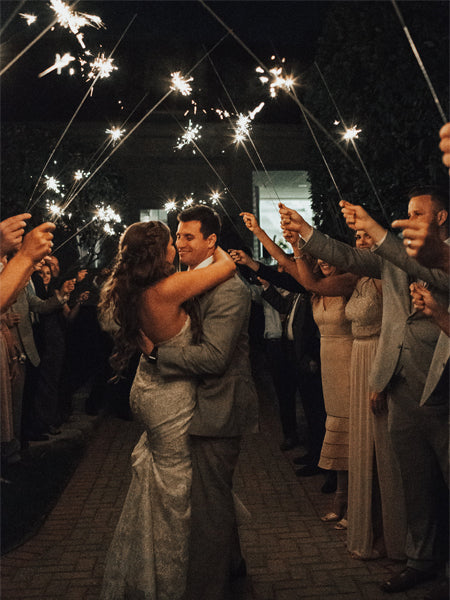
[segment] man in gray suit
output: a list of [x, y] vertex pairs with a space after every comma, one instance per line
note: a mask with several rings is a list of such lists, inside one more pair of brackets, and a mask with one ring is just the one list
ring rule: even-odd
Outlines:
[[[248, 353], [248, 322], [251, 302], [250, 293], [238, 277], [235, 276], [198, 298], [202, 322], [202, 338], [199, 344], [181, 348], [160, 347], [157, 354], [158, 367], [163, 377], [178, 376], [196, 376], [198, 380], [196, 409], [190, 427], [192, 463], [193, 467], [191, 531], [187, 597], [191, 600], [221, 600], [230, 594], [230, 579], [233, 569], [239, 568], [241, 558], [232, 490], [233, 473], [239, 456], [240, 440], [243, 433], [257, 431], [257, 398], [251, 374]], [[179, 222], [176, 244], [181, 262], [191, 269], [206, 267], [211, 261], [220, 231], [220, 218], [213, 210], [205, 206], [196, 206], [183, 211], [178, 217]]]
[[[281, 207], [282, 224], [287, 229], [298, 231], [303, 240], [301, 249], [344, 270], [367, 276], [383, 279], [383, 315], [380, 339], [370, 381], [372, 395], [386, 390], [389, 395], [389, 430], [402, 474], [407, 512], [408, 536], [406, 552], [408, 557], [407, 568], [382, 584], [382, 589], [387, 592], [401, 592], [435, 576], [438, 559], [434, 547], [437, 525], [434, 511], [436, 474], [439, 469], [448, 485], [448, 390], [440, 394], [438, 388], [421, 404], [425, 384], [439, 334], [439, 328], [431, 319], [412, 307], [409, 291], [410, 280], [423, 280], [431, 286], [436, 297], [448, 293], [448, 274], [437, 269], [427, 268], [408, 256], [401, 240], [374, 221], [363, 208], [342, 201], [343, 213], [351, 228], [365, 230], [375, 241], [374, 250], [358, 250], [323, 235], [307, 224], [297, 213]], [[427, 188], [414, 190], [409, 197], [408, 214], [410, 220], [425, 220], [436, 223], [442, 237], [447, 237], [447, 220], [446, 199], [435, 190]]]

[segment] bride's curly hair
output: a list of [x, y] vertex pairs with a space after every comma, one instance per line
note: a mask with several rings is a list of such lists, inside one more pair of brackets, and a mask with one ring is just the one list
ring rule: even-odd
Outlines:
[[108, 322], [112, 321], [119, 327], [115, 333], [115, 348], [110, 361], [113, 368], [118, 375], [125, 369], [131, 357], [139, 347], [138, 342], [140, 325], [139, 316], [139, 310], [142, 293], [148, 288], [164, 278], [172, 274], [175, 270], [174, 266], [166, 261], [166, 254], [171, 235], [169, 228], [164, 223], [157, 221], [135, 223], [127, 228], [121, 238], [113, 269], [111, 274], [103, 286], [100, 296], [99, 310], [101, 320]]

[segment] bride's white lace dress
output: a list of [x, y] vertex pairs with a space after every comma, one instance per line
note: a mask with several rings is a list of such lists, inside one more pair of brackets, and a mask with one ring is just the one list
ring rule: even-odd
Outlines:
[[[195, 386], [193, 381], [185, 378], [162, 378], [156, 366], [142, 357], [136, 375], [130, 395], [130, 402], [134, 417], [143, 423], [145, 430], [132, 454], [132, 480], [107, 557], [101, 600], [181, 600], [185, 589], [187, 567], [190, 509], [191, 465], [187, 430], [193, 413]], [[182, 330], [164, 344], [181, 346], [189, 344], [191, 339], [190, 323], [188, 318]]]

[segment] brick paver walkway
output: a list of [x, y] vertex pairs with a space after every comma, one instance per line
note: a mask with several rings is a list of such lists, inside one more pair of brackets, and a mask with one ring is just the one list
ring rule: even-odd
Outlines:
[[[280, 432], [267, 381], [260, 381], [261, 432], [245, 440], [236, 476], [236, 490], [252, 515], [252, 520], [241, 526], [241, 537], [249, 574], [235, 594], [238, 600], [295, 600], [299, 599], [376, 600], [389, 598], [378, 589], [378, 583], [401, 567], [388, 560], [364, 562], [351, 559], [345, 549], [345, 532], [334, 531], [333, 524], [320, 522], [319, 516], [329, 510], [332, 498], [320, 493], [323, 476], [301, 479], [296, 477], [290, 460], [295, 453], [281, 453], [278, 448]], [[130, 475], [129, 459], [132, 448], [140, 433], [137, 424], [109, 418], [103, 421], [90, 443], [80, 464], [57, 504], [35, 537], [2, 558], [2, 600], [9, 600], [97, 600], [100, 592], [104, 559], [127, 489]], [[429, 584], [404, 594], [395, 594], [395, 600], [418, 599], [430, 588]]]

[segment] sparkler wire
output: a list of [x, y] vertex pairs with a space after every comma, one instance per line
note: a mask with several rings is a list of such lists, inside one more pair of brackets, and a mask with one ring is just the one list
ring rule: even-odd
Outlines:
[[[243, 212], [243, 209], [231, 191], [225, 183], [223, 179], [209, 160], [193, 139], [191, 143], [195, 148], [199, 154], [205, 161], [222, 184], [224, 188], [229, 194], [237, 206], [240, 212]], [[241, 233], [233, 221], [230, 215], [218, 198], [217, 201], [226, 215], [227, 215], [232, 225], [236, 231], [241, 240], [243, 239]], [[174, 114], [169, 113], [174, 119], [183, 131], [186, 131], [182, 124], [181, 124]]]
[[14, 11], [11, 14], [5, 22], [0, 30], [0, 36], [2, 35], [4, 31], [22, 8], [26, 1], [27, 0], [21, 0], [21, 1]]
[[[13, 59], [0, 71], [0, 77], [18, 60], [38, 41], [50, 30], [51, 30], [58, 21], [58, 18], [56, 18], [40, 33]], [[80, 0], [75, 0], [75, 2], [70, 6], [70, 10], [71, 9], [78, 4]]]
[[[169, 89], [152, 108], [148, 110], [145, 114], [134, 126], [127, 135], [122, 138], [119, 142], [89, 176], [66, 203], [64, 206], [65, 211], [71, 203], [92, 178], [111, 157], [121, 146], [134, 132], [156, 109], [164, 100], [172, 94], [174, 90]], [[207, 56], [217, 48], [228, 35], [227, 33], [202, 57], [197, 62], [190, 70], [187, 75], [191, 74]]]
[[[267, 170], [257, 149], [252, 137], [249, 131], [247, 134], [259, 161], [262, 166], [267, 178], [271, 185], [279, 202], [281, 202], [274, 184]], [[237, 113], [236, 108], [230, 94], [218, 72], [210, 56], [209, 58], [210, 63], [216, 75], [226, 94], [235, 113]], [[258, 170], [252, 158], [249, 153], [247, 148], [245, 144], [243, 144], [246, 153], [256, 172], [259, 171]], [[278, 209], [272, 197], [272, 201], [277, 211]], [[223, 104], [222, 107], [224, 109]]]
[[[213, 16], [246, 51], [270, 77], [272, 74], [268, 68], [254, 53], [214, 11], [208, 6], [204, 0], [198, 0], [203, 7]], [[313, 121], [339, 150], [352, 164], [355, 164], [353, 160], [341, 145], [339, 145], [336, 141], [320, 122], [300, 101], [294, 91], [287, 90], [286, 92], [289, 96], [299, 107], [302, 111], [303, 114], [307, 114], [309, 118]]]
[[[45, 171], [47, 167], [66, 134], [86, 100], [91, 93], [95, 84], [102, 74], [99, 72], [94, 79], [70, 120], [57, 142], [44, 166], [29, 200], [27, 206], [27, 210], [31, 210], [36, 204], [37, 200], [29, 206], [32, 201], [33, 197]], [[136, 17], [136, 13], [130, 21], [116, 44], [113, 48], [108, 58], [110, 58], [113, 54], [122, 40], [132, 23]]]
[[83, 230], [93, 223], [96, 219], [96, 217], [92, 217], [94, 218], [86, 224], [81, 228], [79, 229], [62, 243], [55, 249], [52, 251], [52, 255], [64, 246], [75, 237], [80, 234]]
[[[376, 189], [372, 179], [360, 154], [354, 139], [352, 137], [350, 140], [352, 144], [359, 161], [365, 173], [379, 206], [384, 217], [387, 223], [390, 223], [385, 209]], [[334, 98], [328, 85], [317, 62], [314, 62], [315, 66], [329, 95], [341, 122], [346, 130], [348, 129], [336, 103]]]
[[[335, 188], [338, 194], [339, 200], [341, 200], [342, 196], [339, 188], [324, 154], [310, 123], [306, 113], [302, 111], [304, 118], [319, 152], [326, 167]], [[340, 219], [338, 217], [337, 222], [345, 235], [348, 235], [342, 224]], [[337, 208], [334, 203], [330, 203], [334, 210], [337, 212]]]
[[442, 120], [444, 125], [449, 121], [443, 110], [437, 95], [424, 65], [407, 26], [405, 22], [398, 6], [396, 0], [391, 0], [392, 4], [399, 19], [401, 25], [409, 43], [412, 51], [416, 59], [424, 77], [432, 96]]

